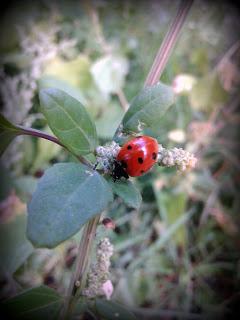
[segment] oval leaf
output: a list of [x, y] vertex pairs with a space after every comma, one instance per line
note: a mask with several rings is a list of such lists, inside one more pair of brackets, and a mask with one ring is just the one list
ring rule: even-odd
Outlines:
[[137, 132], [141, 131], [145, 128], [149, 127], [150, 128], [160, 120], [167, 110], [174, 102], [174, 93], [171, 87], [161, 83], [156, 84], [156, 85], [144, 88], [133, 100], [122, 121], [123, 127], [123, 132], [134, 131], [132, 132]]
[[128, 310], [123, 306], [115, 302], [111, 301], [104, 300], [100, 299], [96, 299], [95, 306], [96, 304], [96, 310], [98, 314], [102, 317], [107, 320], [111, 320], [115, 319], [122, 320], [136, 320], [136, 318], [133, 313]]
[[27, 235], [30, 240], [35, 246], [52, 248], [73, 235], [78, 232], [82, 225], [86, 223], [89, 219], [103, 211], [112, 199], [112, 193], [105, 179], [96, 172], [81, 164], [69, 163], [57, 164], [47, 170], [40, 180], [36, 191], [33, 195], [32, 199], [28, 207], [28, 212]]
[[66, 147], [76, 155], [84, 155], [93, 152], [97, 144], [97, 139], [96, 128], [88, 113], [86, 111], [82, 104], [77, 100], [63, 91], [55, 88], [45, 88], [40, 91], [40, 103], [44, 114], [52, 131]]
[[126, 181], [118, 180], [114, 182], [110, 180], [108, 181], [114, 193], [120, 197], [124, 202], [127, 206], [137, 209], [139, 209], [140, 205], [141, 205], [142, 197], [139, 191], [131, 181]]
[[4, 311], [5, 315], [9, 317], [8, 319], [33, 319], [38, 320], [47, 319], [58, 319], [58, 315], [62, 302], [62, 298], [58, 295], [56, 291], [48, 287], [44, 286], [33, 288], [25, 291], [7, 300], [2, 303], [2, 310]]

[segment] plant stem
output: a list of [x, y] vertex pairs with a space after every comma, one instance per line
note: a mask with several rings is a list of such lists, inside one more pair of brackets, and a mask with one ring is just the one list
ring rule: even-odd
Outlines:
[[27, 128], [22, 126], [17, 126], [21, 131], [21, 133], [20, 134], [32, 136], [42, 138], [48, 140], [57, 144], [65, 148], [65, 146], [55, 137], [45, 133], [39, 130], [31, 128]]
[[75, 270], [72, 276], [69, 287], [68, 286], [67, 294], [64, 306], [62, 312], [61, 319], [68, 319], [72, 313], [76, 304], [77, 300], [78, 299], [85, 284], [89, 263], [90, 255], [91, 251], [94, 242], [97, 226], [100, 218], [100, 214], [88, 221], [88, 223], [84, 227], [83, 232], [79, 246], [75, 267]]
[[[73, 153], [63, 144], [55, 137], [41, 131], [36, 129], [23, 127], [24, 126], [15, 126], [21, 130], [22, 131], [18, 133], [21, 135], [27, 135], [45, 139], [46, 140], [48, 140], [61, 146], [71, 153]], [[80, 162], [84, 164], [90, 168], [93, 168], [93, 165], [84, 157], [80, 155], [75, 155], [74, 153], [74, 156], [76, 156]]]
[[194, 0], [186, 0], [182, 2], [176, 16], [173, 21], [166, 35], [165, 36], [163, 41], [156, 56], [152, 66], [145, 82], [145, 86], [155, 85], [159, 80], [169, 58], [173, 48], [176, 42], [186, 18], [189, 11]]

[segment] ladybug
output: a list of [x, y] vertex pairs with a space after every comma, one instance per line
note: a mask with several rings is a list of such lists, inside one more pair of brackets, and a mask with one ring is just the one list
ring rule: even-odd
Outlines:
[[150, 170], [157, 160], [158, 150], [158, 144], [157, 140], [151, 137], [147, 136], [139, 136], [134, 138], [123, 145], [120, 150], [116, 157], [116, 158], [112, 175], [114, 180], [119, 179], [122, 177], [129, 178], [129, 176], [135, 177], [140, 176]]

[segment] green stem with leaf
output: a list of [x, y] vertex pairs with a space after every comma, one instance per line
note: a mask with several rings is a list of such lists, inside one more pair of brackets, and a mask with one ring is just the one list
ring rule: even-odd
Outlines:
[[166, 65], [168, 61], [172, 51], [177, 41], [179, 35], [181, 31], [190, 9], [193, 3], [193, 0], [184, 0], [181, 4], [175, 17], [173, 20], [171, 25], [167, 33], [164, 38], [162, 43], [158, 51], [152, 66], [147, 77], [145, 82], [145, 86], [155, 85], [159, 80]]
[[[88, 269], [87, 266], [88, 266], [89, 256], [93, 243], [95, 236], [96, 231], [100, 216], [97, 216], [89, 221], [84, 227], [83, 235], [80, 242], [76, 264], [75, 271], [72, 276], [72, 277], [67, 293], [67, 295], [64, 307], [62, 311], [61, 319], [68, 319], [71, 314], [84, 286], [85, 281]], [[169, 58], [171, 52], [176, 42], [183, 25], [193, 1], [191, 0], [187, 0], [182, 3], [176, 16], [167, 34], [164, 39], [155, 59], [153, 65], [145, 82], [145, 86], [152, 85], [157, 83], [166, 64]]]
[[[97, 227], [101, 215], [98, 215], [91, 219], [85, 224], [79, 247], [74, 271], [66, 294], [66, 298], [61, 315], [61, 319], [69, 319], [73, 312], [77, 302], [85, 285], [90, 257], [91, 250], [93, 246]], [[191, 0], [187, 0], [182, 2], [179, 10], [158, 52], [155, 60], [147, 78], [144, 86], [150, 86], [157, 83], [165, 67], [171, 52], [177, 40], [179, 34], [193, 1]], [[69, 150], [68, 148], [55, 137], [35, 129], [12, 125], [5, 119], [1, 119], [0, 133], [4, 133], [6, 129], [10, 130], [14, 135], [28, 135], [45, 139], [57, 144], [63, 147], [77, 157], [80, 162], [92, 169], [93, 165], [83, 156], [74, 154], [74, 152]], [[45, 95], [44, 99], [49, 99], [49, 97]], [[69, 116], [70, 121], [74, 122], [72, 118]]]

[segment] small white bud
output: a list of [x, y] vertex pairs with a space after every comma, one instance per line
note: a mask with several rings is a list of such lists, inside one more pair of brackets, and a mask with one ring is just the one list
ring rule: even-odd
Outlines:
[[108, 301], [109, 300], [110, 300], [111, 297], [114, 289], [112, 284], [111, 280], [107, 280], [107, 281], [103, 283], [102, 288], [102, 290]]
[[175, 166], [177, 167], [179, 171], [185, 171], [185, 170], [194, 168], [197, 162], [197, 160], [195, 156], [189, 152], [184, 150], [181, 148], [174, 148], [169, 150], [162, 147], [162, 145], [159, 145], [158, 160], [159, 165], [169, 167]]

